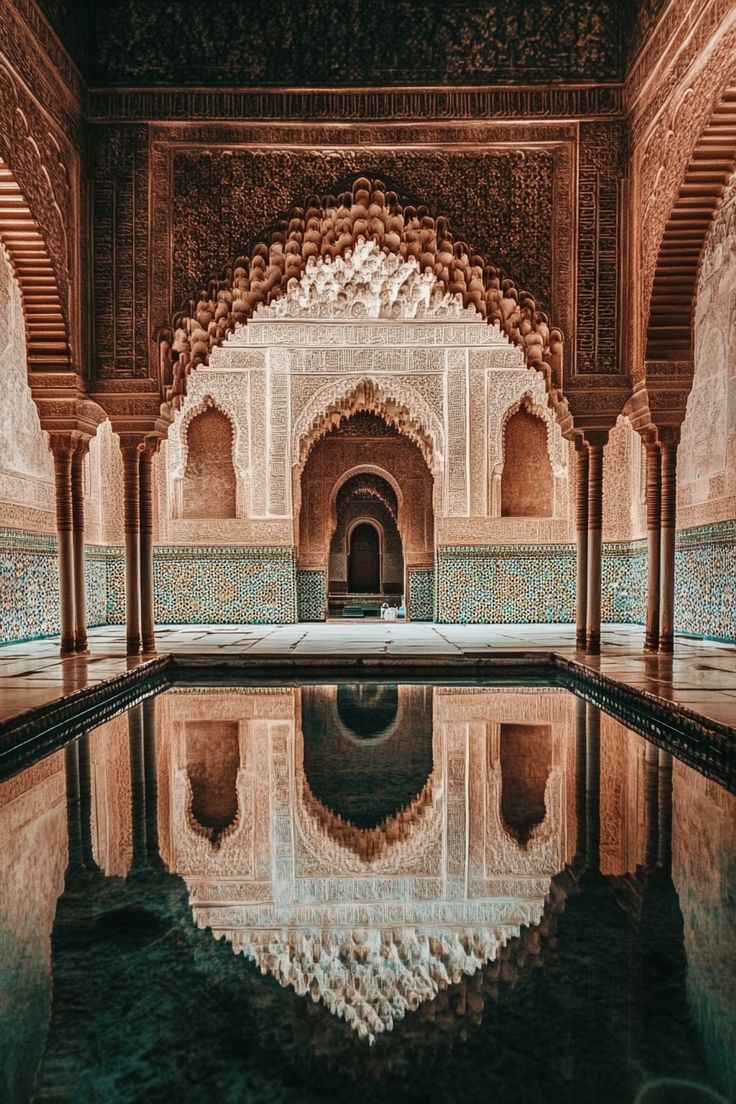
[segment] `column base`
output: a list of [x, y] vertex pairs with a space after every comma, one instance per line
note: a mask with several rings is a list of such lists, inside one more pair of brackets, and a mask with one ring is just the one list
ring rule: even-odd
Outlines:
[[586, 643], [585, 650], [587, 654], [594, 655], [600, 654], [601, 642], [599, 633], [589, 633], [586, 638]]
[[143, 640], [142, 645], [142, 655], [153, 655], [157, 654], [157, 649], [155, 640]]
[[651, 653], [655, 653], [659, 651], [660, 644], [659, 635], [647, 633], [645, 636], [644, 650]]
[[60, 648], [60, 654], [63, 656], [68, 656], [76, 654], [76, 644], [75, 640], [72, 636], [71, 638], [62, 638]]
[[586, 647], [586, 635], [585, 631], [578, 631], [576, 634], [576, 650], [581, 651], [585, 651]]
[[672, 654], [674, 650], [674, 637], [668, 634], [664, 634], [660, 637], [658, 650], [660, 654]]
[[129, 656], [136, 656], [141, 654], [141, 642], [140, 638], [127, 638], [126, 645], [126, 654]]

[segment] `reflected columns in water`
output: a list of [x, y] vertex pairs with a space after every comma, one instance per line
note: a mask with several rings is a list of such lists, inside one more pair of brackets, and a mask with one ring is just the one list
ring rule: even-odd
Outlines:
[[128, 715], [130, 754], [132, 815], [132, 844], [133, 850], [131, 870], [160, 869], [162, 865], [158, 845], [156, 771], [155, 724], [156, 698], [150, 697], [131, 709]]
[[575, 735], [576, 743], [575, 766], [575, 802], [576, 824], [576, 842], [574, 862], [577, 867], [584, 865], [586, 849], [586, 774], [587, 770], [586, 753], [587, 731], [586, 719], [588, 706], [582, 698], [575, 698]]
[[94, 858], [91, 834], [91, 782], [89, 748], [89, 735], [85, 733], [65, 747], [65, 759], [68, 836], [68, 874], [72, 875], [84, 871], [98, 871], [99, 868]]
[[586, 774], [585, 831], [586, 846], [585, 851], [585, 869], [590, 872], [599, 870], [600, 862], [600, 712], [594, 705], [586, 704]]

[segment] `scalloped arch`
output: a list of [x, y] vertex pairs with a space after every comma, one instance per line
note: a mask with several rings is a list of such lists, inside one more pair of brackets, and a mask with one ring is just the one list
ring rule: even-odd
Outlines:
[[331, 382], [318, 390], [296, 420], [292, 432], [292, 456], [297, 457], [302, 468], [314, 444], [334, 427], [359, 411], [367, 411], [376, 414], [414, 442], [421, 452], [430, 470], [434, 472], [441, 466], [444, 454], [444, 441], [442, 427], [421, 396], [404, 385], [402, 395], [388, 395], [383, 385], [368, 376], [357, 380], [341, 379]]
[[188, 373], [207, 362], [212, 349], [221, 345], [235, 328], [247, 322], [260, 305], [273, 302], [284, 294], [293, 280], [298, 282], [311, 258], [340, 256], [348, 249], [353, 249], [359, 236], [376, 241], [383, 251], [416, 258], [423, 272], [430, 269], [450, 294], [460, 294], [465, 307], [473, 307], [490, 324], [499, 326], [512, 342], [523, 349], [527, 364], [544, 373], [548, 388], [562, 388], [563, 335], [537, 307], [536, 299], [460, 240], [455, 241], [446, 216], [431, 216], [427, 207], [408, 204], [379, 180], [358, 177], [350, 190], [337, 195], [309, 196], [260, 237], [249, 254], [233, 258], [218, 278], [210, 280], [174, 314], [170, 326], [158, 333], [163, 392], [176, 407], [185, 393]]

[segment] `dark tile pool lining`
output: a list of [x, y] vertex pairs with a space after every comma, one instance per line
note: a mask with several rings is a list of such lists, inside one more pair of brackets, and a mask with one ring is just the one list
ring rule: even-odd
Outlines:
[[391, 681], [488, 686], [556, 686], [573, 692], [730, 791], [736, 793], [736, 729], [705, 717], [686, 707], [611, 678], [556, 653], [494, 652], [493, 657], [468, 656], [459, 660], [363, 657], [341, 664], [331, 656], [285, 661], [283, 657], [234, 658], [161, 655], [109, 680], [77, 690], [0, 723], [0, 780], [6, 779], [80, 734], [96, 727], [148, 697], [177, 685], [293, 686], [340, 681]]

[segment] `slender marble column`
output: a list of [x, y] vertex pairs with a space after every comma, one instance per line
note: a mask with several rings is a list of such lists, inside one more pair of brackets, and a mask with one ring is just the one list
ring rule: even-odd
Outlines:
[[589, 466], [588, 445], [582, 438], [577, 438], [576, 443], [576, 516], [577, 546], [576, 575], [576, 646], [578, 650], [585, 651], [586, 643], [588, 571], [588, 492]]
[[121, 436], [120, 443], [123, 462], [124, 494], [124, 514], [126, 577], [126, 621], [127, 655], [138, 655], [141, 650], [140, 556], [140, 457], [142, 442], [141, 437]]
[[647, 606], [646, 615], [645, 648], [649, 651], [656, 651], [659, 644], [660, 586], [661, 506], [661, 455], [658, 441], [652, 438], [646, 441], [646, 499], [648, 559]]
[[72, 458], [76, 444], [70, 434], [52, 434], [49, 443], [54, 465], [56, 517], [58, 546], [61, 629], [61, 655], [69, 655], [75, 652], [75, 591], [72, 494]]
[[77, 441], [72, 460], [71, 482], [72, 498], [74, 577], [75, 621], [75, 649], [77, 653], [85, 653], [88, 649], [86, 607], [86, 581], [84, 540], [85, 520], [84, 497], [84, 461], [89, 449], [89, 439], [80, 437]]
[[603, 451], [608, 436], [607, 432], [596, 432], [589, 435], [588, 526], [587, 574], [588, 578], [587, 605], [586, 652], [590, 654], [600, 654], [601, 614], [602, 538]]
[[679, 427], [668, 427], [660, 431], [661, 453], [661, 558], [659, 651], [665, 653], [673, 653], [674, 637], [675, 542], [676, 536], [676, 490], [677, 452], [680, 435]]
[[144, 654], [151, 654], [156, 652], [154, 619], [153, 546], [153, 498], [152, 471], [153, 457], [158, 446], [158, 439], [148, 438], [140, 456], [140, 592], [142, 647]]

